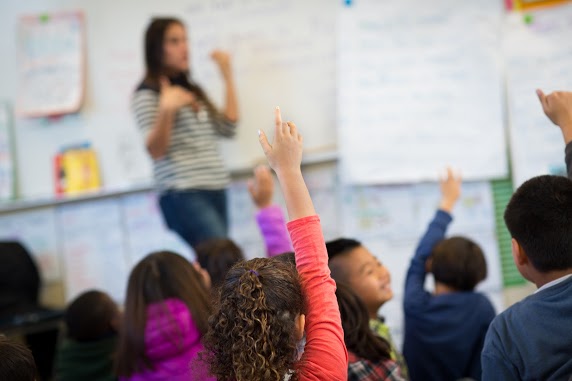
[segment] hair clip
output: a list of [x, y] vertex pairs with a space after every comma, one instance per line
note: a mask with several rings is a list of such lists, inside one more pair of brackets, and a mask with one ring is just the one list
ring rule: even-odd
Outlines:
[[253, 274], [258, 277], [259, 275], [259, 273], [255, 270], [250, 269], [249, 272]]

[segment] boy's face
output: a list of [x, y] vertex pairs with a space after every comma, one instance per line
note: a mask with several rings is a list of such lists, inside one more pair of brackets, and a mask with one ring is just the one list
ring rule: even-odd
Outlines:
[[363, 301], [371, 315], [376, 314], [378, 309], [386, 302], [392, 299], [393, 293], [391, 286], [391, 277], [388, 269], [366, 248], [361, 246], [352, 250], [348, 253], [332, 259], [343, 269], [346, 276], [346, 281]]

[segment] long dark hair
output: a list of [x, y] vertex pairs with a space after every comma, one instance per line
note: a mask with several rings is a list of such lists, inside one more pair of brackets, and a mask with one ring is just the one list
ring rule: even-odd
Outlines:
[[[164, 46], [164, 40], [167, 29], [173, 24], [177, 24], [184, 27], [184, 23], [180, 20], [176, 18], [153, 18], [147, 29], [145, 35], [145, 58], [146, 72], [143, 80], [143, 84], [156, 91], [160, 91], [160, 78], [166, 75], [166, 69], [163, 64]], [[194, 94], [198, 99], [204, 103], [211, 118], [220, 118], [221, 116], [204, 91], [200, 86], [191, 79], [188, 72], [182, 72], [168, 78], [172, 83], [183, 87]]]
[[116, 372], [118, 376], [128, 377], [145, 369], [152, 369], [152, 365], [145, 353], [145, 329], [147, 321], [147, 307], [151, 304], [161, 302], [169, 298], [176, 298], [185, 303], [192, 315], [194, 321], [201, 334], [205, 334], [208, 328], [208, 317], [211, 310], [210, 295], [201, 276], [189, 261], [183, 257], [175, 253], [167, 251], [153, 252], [140, 261], [133, 269], [129, 277], [122, 328], [120, 332], [116, 363]]
[[[217, 305], [209, 321], [209, 331], [204, 339], [205, 350], [201, 357], [209, 364], [211, 373], [220, 381], [234, 380], [238, 381], [255, 380], [282, 381], [285, 375], [295, 369], [297, 354], [297, 345], [295, 317], [303, 312], [303, 300], [301, 286], [296, 268], [292, 264], [272, 258], [258, 258], [253, 260], [239, 262], [228, 272], [220, 291]], [[293, 374], [290, 380], [297, 380], [297, 375]]]
[[390, 358], [390, 345], [386, 340], [374, 334], [369, 326], [369, 315], [367, 309], [362, 301], [353, 291], [350, 287], [342, 283], [337, 283], [336, 296], [340, 310], [342, 325], [344, 332], [344, 339], [347, 349], [359, 357], [376, 363]]

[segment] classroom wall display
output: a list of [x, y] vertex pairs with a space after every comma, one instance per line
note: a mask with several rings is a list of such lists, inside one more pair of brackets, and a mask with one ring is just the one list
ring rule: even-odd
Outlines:
[[12, 109], [7, 102], [0, 102], [0, 201], [9, 201], [15, 197], [15, 178], [14, 147], [12, 121]]
[[413, 0], [396, 1], [386, 0], [358, 1], [340, 11], [338, 30], [339, 40], [338, 103], [339, 117], [338, 130], [342, 180], [356, 184], [400, 183], [436, 179], [438, 170], [450, 165], [460, 169], [466, 179], [485, 179], [505, 177], [508, 173], [503, 113], [500, 38], [503, 5], [497, 0], [468, 1], [442, 0], [424, 2]]
[[55, 209], [48, 207], [21, 212], [0, 215], [0, 240], [16, 240], [23, 244], [29, 251], [37, 266], [43, 283], [56, 282], [61, 280], [63, 272], [61, 268], [61, 261], [56, 214]]
[[[85, 83], [85, 105], [79, 115], [70, 118], [15, 121], [21, 197], [47, 196], [53, 193], [51, 158], [66, 141], [91, 141], [98, 152], [105, 188], [126, 188], [152, 182], [151, 162], [130, 110], [130, 98], [143, 74], [143, 33], [151, 17], [170, 15], [181, 18], [188, 25], [193, 75], [219, 106], [223, 103], [223, 84], [209, 53], [216, 48], [228, 49], [233, 56], [242, 117], [236, 140], [221, 145], [221, 151], [231, 169], [250, 167], [262, 157], [255, 131], [261, 127], [272, 135], [272, 109], [280, 104], [286, 119], [295, 120], [304, 135], [308, 153], [341, 152], [343, 180], [359, 184], [407, 182], [434, 179], [438, 169], [447, 163], [460, 168], [468, 179], [500, 178], [508, 173], [504, 134], [506, 106], [505, 94], [534, 94], [528, 83], [539, 73], [521, 66], [506, 82], [502, 75], [511, 75], [516, 58], [536, 59], [545, 50], [532, 47], [543, 35], [548, 41], [555, 32], [539, 25], [554, 22], [560, 29], [566, 21], [566, 6], [550, 8], [550, 19], [541, 14], [527, 29], [502, 12], [503, 0], [464, 1], [442, 0], [435, 1], [407, 0], [401, 2], [363, 0], [358, 2], [262, 0], [191, 1], [175, 0], [159, 6], [157, 2], [114, 1], [82, 2], [75, 0], [38, 0], [31, 2], [7, 1], [1, 4], [0, 34], [12, 36], [22, 15], [35, 15], [34, 24], [43, 25], [37, 15], [62, 13], [62, 9], [81, 9], [84, 16], [87, 75]], [[16, 38], [0, 40], [0, 47], [8, 58], [0, 63], [0, 96], [10, 100], [19, 90], [17, 53], [22, 45]], [[536, 149], [525, 144], [512, 155], [512, 165], [550, 173], [552, 165], [532, 166], [518, 153]], [[504, 35], [530, 53], [504, 52], [510, 44], [501, 44]], [[509, 99], [509, 121], [512, 125], [516, 101]], [[529, 45], [521, 36], [536, 35]], [[551, 132], [544, 133], [540, 140], [550, 140]], [[565, 64], [569, 57], [555, 57]], [[539, 109], [532, 102], [526, 110]], [[372, 23], [367, 13], [376, 15]], [[510, 144], [519, 145], [512, 136]]]
[[19, 21], [17, 47], [18, 51], [19, 85], [18, 112], [24, 116], [33, 117], [57, 115], [78, 111], [81, 106], [84, 92], [85, 70], [84, 18], [81, 12], [59, 12], [22, 16]]
[[508, 107], [512, 170], [514, 185], [518, 186], [531, 177], [543, 174], [566, 174], [564, 159], [564, 147], [561, 131], [548, 120], [539, 104], [535, 89], [541, 89], [547, 93], [558, 90], [572, 90], [572, 7], [572, 3], [564, 6], [536, 10], [527, 13], [527, 17], [517, 13], [508, 15], [505, 22], [504, 39], [504, 48], [507, 70]]

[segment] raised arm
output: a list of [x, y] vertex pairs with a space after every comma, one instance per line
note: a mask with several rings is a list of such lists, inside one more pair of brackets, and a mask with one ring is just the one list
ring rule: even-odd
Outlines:
[[259, 133], [262, 147], [271, 166], [277, 173], [284, 196], [291, 221], [288, 225], [296, 257], [296, 266], [300, 276], [307, 309], [306, 322], [306, 344], [304, 353], [297, 369], [300, 380], [346, 380], [348, 361], [340, 315], [335, 294], [335, 283], [331, 278], [327, 263], [328, 259], [319, 219], [315, 214], [314, 207], [301, 173], [302, 139], [293, 123], [282, 123], [279, 108], [275, 112], [275, 140], [271, 146], [263, 132]]
[[424, 289], [426, 273], [426, 263], [437, 243], [444, 239], [447, 228], [452, 220], [451, 213], [460, 195], [461, 187], [461, 178], [454, 175], [453, 171], [449, 168], [447, 171], [447, 176], [441, 180], [441, 199], [438, 211], [428, 227], [427, 231], [420, 241], [407, 273], [405, 288], [404, 305], [406, 309], [410, 308], [424, 301], [429, 295]]
[[256, 217], [257, 222], [265, 243], [267, 255], [270, 257], [287, 252], [292, 251], [289, 235], [287, 229], [283, 211], [281, 207], [273, 204], [274, 182], [270, 169], [266, 166], [258, 166], [254, 171], [254, 177], [248, 181], [248, 189], [252, 199], [258, 210]]
[[230, 55], [226, 52], [220, 50], [216, 50], [211, 53], [211, 57], [217, 64], [222, 75], [225, 87], [225, 102], [223, 112], [223, 114], [227, 120], [234, 123], [239, 120], [238, 104], [233, 73], [232, 71]]
[[572, 92], [559, 91], [546, 95], [541, 90], [537, 90], [537, 94], [541, 103], [544, 112], [551, 121], [561, 129], [566, 146], [565, 152], [568, 177], [572, 180], [572, 96]]

